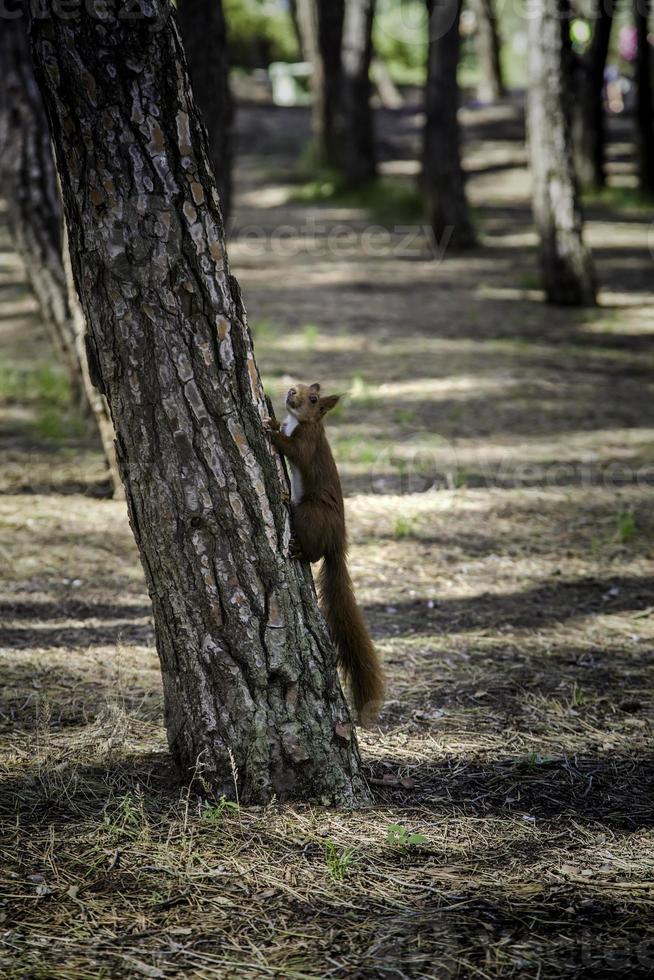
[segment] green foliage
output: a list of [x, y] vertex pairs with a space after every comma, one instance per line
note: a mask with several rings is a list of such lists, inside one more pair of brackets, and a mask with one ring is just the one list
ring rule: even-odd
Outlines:
[[584, 203], [601, 205], [618, 210], [637, 212], [651, 211], [652, 205], [652, 197], [638, 188], [630, 186], [608, 186], [601, 189], [586, 188], [583, 192]]
[[235, 802], [228, 799], [222, 795], [217, 804], [211, 804], [206, 801], [202, 814], [202, 819], [206, 822], [215, 825], [221, 823], [225, 817], [230, 812], [239, 812], [239, 805]]
[[387, 839], [390, 844], [400, 850], [406, 852], [411, 848], [428, 843], [428, 838], [424, 835], [420, 833], [410, 833], [404, 826], [397, 824], [389, 824], [387, 830]]
[[587, 702], [586, 695], [581, 687], [575, 682], [573, 686], [570, 703], [575, 708], [583, 707]]
[[352, 400], [362, 405], [367, 406], [372, 405], [375, 399], [370, 386], [361, 375], [357, 375], [352, 378], [350, 390], [350, 396]]
[[58, 367], [43, 363], [23, 368], [0, 367], [0, 403], [27, 405], [33, 409], [35, 430], [44, 439], [55, 441], [83, 437], [87, 430], [86, 424], [71, 404], [70, 386], [63, 370]]
[[303, 337], [307, 348], [311, 349], [315, 346], [320, 334], [319, 328], [314, 324], [306, 324], [303, 329]]
[[325, 859], [328, 871], [333, 880], [338, 881], [343, 880], [353, 860], [355, 850], [351, 847], [341, 848], [337, 846], [333, 840], [329, 839], [325, 843]]
[[427, 41], [427, 15], [424, 0], [404, 0], [400, 3], [395, 0], [378, 0], [373, 32], [374, 49], [384, 61], [393, 79], [399, 84], [423, 85], [426, 77]]
[[41, 403], [51, 407], [66, 408], [70, 400], [70, 392], [66, 377], [62, 371], [47, 364], [38, 364], [24, 369], [0, 367], [0, 399], [6, 403], [34, 404]]
[[[371, 220], [383, 225], [392, 225], [400, 223], [416, 223], [424, 219], [424, 203], [413, 181], [386, 178], [376, 180], [357, 188], [349, 187], [336, 172], [322, 170], [305, 183], [292, 197], [299, 202], [309, 204], [332, 203], [365, 211]], [[303, 166], [305, 173], [312, 168]]]
[[415, 529], [413, 521], [411, 519], [404, 517], [397, 517], [394, 523], [394, 537], [399, 540], [409, 538], [415, 536]]
[[636, 537], [637, 529], [636, 520], [633, 511], [629, 510], [623, 510], [618, 513], [616, 521], [616, 536], [619, 541], [624, 544], [628, 543]]
[[300, 57], [295, 30], [289, 13], [284, 5], [263, 0], [224, 0], [224, 7], [227, 30], [230, 63], [235, 66], [246, 68], [266, 67], [273, 61], [297, 61]]
[[415, 410], [399, 409], [394, 412], [394, 420], [399, 424], [408, 424], [412, 423], [416, 420], [417, 414]]
[[276, 332], [276, 326], [270, 319], [261, 319], [251, 323], [251, 331], [254, 338], [257, 339], [269, 338], [274, 336]]
[[103, 818], [105, 824], [113, 835], [134, 838], [138, 837], [147, 827], [147, 818], [145, 812], [142, 791], [137, 787], [134, 793], [128, 793], [118, 798], [111, 810], [105, 810]]

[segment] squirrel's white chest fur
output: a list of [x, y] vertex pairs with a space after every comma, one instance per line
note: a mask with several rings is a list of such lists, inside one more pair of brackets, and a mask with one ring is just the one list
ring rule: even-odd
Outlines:
[[[291, 480], [291, 500], [293, 504], [298, 504], [302, 501], [303, 495], [303, 486], [301, 474], [297, 468], [289, 461], [289, 465]], [[283, 433], [288, 437], [290, 437], [299, 423], [297, 418], [293, 415], [289, 413], [282, 426]]]

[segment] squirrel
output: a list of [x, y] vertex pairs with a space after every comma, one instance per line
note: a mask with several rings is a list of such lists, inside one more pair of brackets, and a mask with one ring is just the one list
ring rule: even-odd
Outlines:
[[273, 445], [289, 461], [291, 480], [291, 506], [292, 526], [291, 557], [312, 562], [323, 559], [318, 581], [320, 604], [337, 649], [338, 664], [350, 685], [355, 709], [363, 725], [373, 722], [381, 708], [384, 692], [384, 682], [380, 663], [355, 599], [347, 565], [347, 541], [342, 487], [334, 459], [325, 432], [324, 417], [339, 401], [340, 395], [321, 396], [319, 383], [309, 385], [299, 384], [289, 389], [286, 400], [288, 415], [282, 426], [278, 419], [266, 419], [265, 424]]

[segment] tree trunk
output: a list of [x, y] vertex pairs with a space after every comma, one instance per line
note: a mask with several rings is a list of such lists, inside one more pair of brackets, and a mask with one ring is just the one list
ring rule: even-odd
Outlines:
[[293, 797], [350, 803], [367, 798], [355, 737], [337, 677], [334, 651], [316, 604], [309, 567], [288, 558], [290, 528], [280, 477], [283, 471], [261, 423], [267, 409], [236, 280], [229, 274], [218, 195], [209, 162], [206, 134], [191, 95], [177, 22], [167, 0], [138, 0], [139, 17], [126, 21], [105, 5], [100, 19], [81, 6], [75, 18], [61, 20], [50, 14], [56, 0], [48, 0], [47, 15], [32, 20], [32, 36], [39, 79], [53, 133], [69, 231], [72, 265], [97, 359], [97, 380], [109, 402], [116, 428], [118, 455], [131, 521], [151, 594], [164, 690], [166, 727], [171, 751], [186, 779], [196, 775], [215, 790], [252, 803]]
[[446, 245], [450, 243], [456, 248], [467, 248], [475, 245], [475, 236], [468, 210], [460, 152], [460, 135], [458, 121], [459, 90], [457, 80], [457, 71], [459, 56], [459, 27], [461, 0], [427, 0], [429, 23], [428, 67], [425, 94], [425, 121], [422, 182], [432, 228], [437, 241]]
[[341, 51], [341, 81], [337, 111], [335, 141], [336, 167], [349, 185], [356, 186], [371, 180], [376, 176], [376, 160], [372, 108], [370, 102], [371, 94], [370, 71], [372, 52], [372, 28], [375, 4], [374, 0], [346, 0]]
[[546, 295], [549, 302], [564, 305], [593, 305], [596, 299], [591, 257], [582, 240], [582, 219], [574, 171], [569, 120], [564, 107], [566, 70], [564, 61], [569, 9], [566, 0], [537, 0], [530, 10], [529, 26], [530, 82], [528, 96], [528, 130], [533, 188], [533, 209], [540, 240], [540, 259]]
[[73, 397], [82, 409], [92, 413], [98, 428], [115, 495], [122, 496], [122, 486], [118, 473], [113, 442], [113, 428], [106, 403], [99, 399], [89, 382], [84, 344], [85, 324], [74, 293], [70, 293], [65, 270], [66, 250], [59, 189], [48, 125], [41, 97], [34, 75], [28, 41], [26, 12], [20, 8], [18, 17], [5, 17], [0, 40], [0, 59], [4, 80], [0, 113], [0, 178], [7, 205], [10, 229], [15, 246], [23, 260], [31, 287], [35, 295], [58, 358], [67, 373]]
[[226, 40], [226, 27], [221, 0], [180, 0], [178, 7], [179, 21], [195, 100], [201, 112], [208, 134], [210, 156], [218, 189], [224, 223], [229, 218], [231, 204], [231, 130], [233, 118], [233, 101], [230, 93]]
[[637, 50], [635, 70], [636, 94], [636, 110], [635, 114], [637, 154], [637, 168], [640, 190], [649, 195], [654, 195], [654, 117], [652, 48], [648, 41], [649, 20], [651, 5], [649, 0], [634, 0], [634, 15], [637, 38]]
[[576, 172], [582, 186], [598, 189], [605, 185], [605, 114], [603, 101], [604, 75], [613, 20], [614, 0], [597, 0], [592, 37], [586, 52], [577, 59], [575, 94], [573, 114], [573, 130]]
[[313, 147], [317, 165], [337, 168], [338, 161], [336, 120], [340, 94], [342, 68], [341, 49], [346, 0], [297, 0], [297, 15], [302, 38], [302, 46], [305, 59], [311, 63], [312, 121]]
[[67, 290], [67, 300], [75, 341], [77, 361], [81, 375], [85, 395], [96, 422], [101, 443], [109, 471], [114, 499], [124, 499], [124, 491], [117, 460], [114, 428], [107, 399], [95, 385], [90, 366], [93, 361], [93, 349], [89, 341], [85, 317], [76, 289], [73, 273], [66, 224], [62, 221], [63, 229], [62, 251]]
[[502, 98], [505, 93], [505, 89], [500, 55], [501, 51], [500, 38], [495, 8], [493, 0], [476, 0], [475, 7], [477, 14], [477, 51], [480, 69], [479, 99], [483, 102], [493, 103]]
[[375, 0], [297, 0], [297, 12], [304, 56], [312, 65], [312, 124], [314, 148], [318, 164], [332, 168], [350, 185], [359, 185], [375, 177], [376, 167], [371, 98], [370, 67], [372, 52], [372, 28]]
[[8, 222], [14, 244], [23, 261], [31, 288], [39, 304], [44, 323], [50, 335], [58, 359], [65, 369], [75, 401], [84, 408], [83, 386], [76, 353], [74, 331], [69, 313], [61, 247], [61, 216], [57, 182], [48, 127], [40, 95], [33, 73], [28, 44], [26, 15], [19, 7], [15, 16], [5, 15], [0, 36], [0, 63], [2, 70], [0, 133], [0, 177], [7, 208]]

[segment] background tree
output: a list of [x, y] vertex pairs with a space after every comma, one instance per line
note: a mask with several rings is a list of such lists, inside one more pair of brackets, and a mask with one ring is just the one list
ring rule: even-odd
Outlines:
[[650, 0], [634, 0], [634, 17], [636, 29], [637, 45], [635, 68], [636, 100], [635, 118], [636, 127], [637, 169], [640, 189], [650, 195], [654, 195], [654, 110], [653, 87], [654, 83], [652, 47], [648, 40], [651, 5]]
[[75, 293], [66, 277], [63, 217], [48, 125], [40, 93], [34, 76], [27, 34], [27, 15], [20, 6], [15, 12], [19, 16], [5, 16], [0, 37], [0, 63], [3, 73], [3, 84], [0, 96], [0, 182], [6, 202], [10, 229], [15, 246], [23, 261], [30, 285], [38, 301], [43, 321], [49, 332], [57, 357], [65, 369], [73, 396], [83, 411], [90, 411], [97, 425], [115, 494], [123, 494], [116, 463], [112, 425], [106, 401], [100, 397], [91, 384], [85, 349], [85, 326]]
[[141, 0], [138, 19], [122, 20], [105, 7], [101, 19], [82, 6], [75, 18], [61, 20], [52, 14], [53, 0], [44, 15], [31, 22], [39, 81], [51, 124], [69, 231], [73, 271], [97, 355], [97, 380], [110, 401], [129, 513], [151, 596], [163, 678], [166, 724], [171, 752], [186, 777], [198, 772], [220, 793], [233, 794], [236, 781], [241, 801], [256, 802], [293, 797], [353, 802], [366, 796], [355, 738], [336, 673], [334, 651], [317, 608], [309, 567], [288, 558], [290, 528], [283, 498], [279, 457], [272, 451], [261, 419], [268, 413], [237, 283], [229, 272], [218, 196], [209, 161], [206, 133], [192, 98], [176, 18], [167, 0]]
[[372, 28], [375, 4], [374, 0], [297, 0], [296, 7], [304, 56], [312, 65], [312, 93], [313, 99], [312, 122], [314, 146], [319, 163], [335, 169], [349, 185], [358, 185], [373, 178], [376, 170], [370, 76], [372, 49]]
[[195, 99], [200, 109], [208, 134], [210, 156], [219, 193], [224, 222], [229, 218], [231, 204], [231, 171], [232, 167], [231, 130], [233, 118], [233, 102], [230, 90], [225, 19], [221, 0], [181, 0], [178, 4], [178, 16]]
[[494, 0], [475, 0], [474, 9], [477, 15], [477, 55], [479, 62], [480, 83], [479, 88], [479, 98], [485, 102], [497, 102], [505, 93], [505, 88], [501, 60], [501, 43]]
[[576, 171], [582, 186], [598, 189], [605, 185], [605, 115], [603, 95], [604, 87], [604, 77], [614, 13], [614, 0], [596, 0], [593, 6], [592, 33], [587, 49], [575, 59], [574, 73], [576, 82], [573, 103], [573, 130]]
[[549, 302], [565, 305], [592, 305], [595, 301], [595, 289], [591, 259], [582, 239], [582, 219], [574, 170], [569, 117], [565, 109], [566, 83], [569, 76], [565, 63], [566, 40], [569, 35], [569, 8], [567, 0], [537, 0], [530, 8], [528, 32], [530, 59], [530, 78], [527, 109], [528, 136], [533, 188], [533, 210], [540, 241], [540, 259], [545, 290]]
[[430, 219], [437, 241], [447, 243], [448, 239], [456, 248], [466, 248], [475, 244], [475, 236], [468, 209], [461, 161], [458, 117], [459, 93], [457, 74], [460, 46], [459, 27], [462, 0], [427, 0], [429, 38], [428, 49], [428, 67], [425, 94], [425, 119], [422, 182]]

